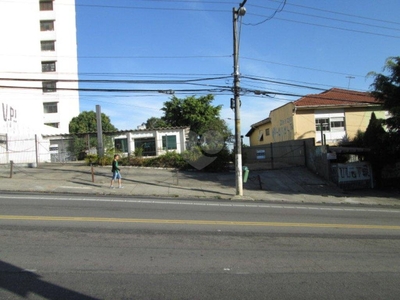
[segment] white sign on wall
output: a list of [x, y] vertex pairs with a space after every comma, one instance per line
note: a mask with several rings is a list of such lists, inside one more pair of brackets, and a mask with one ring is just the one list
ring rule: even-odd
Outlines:
[[367, 180], [372, 180], [372, 170], [369, 164], [368, 163], [358, 162], [360, 163], [342, 164], [338, 164], [338, 179], [339, 183], [346, 182], [356, 181]]
[[265, 156], [265, 150], [256, 150], [256, 158], [259, 159], [263, 159], [267, 158]]

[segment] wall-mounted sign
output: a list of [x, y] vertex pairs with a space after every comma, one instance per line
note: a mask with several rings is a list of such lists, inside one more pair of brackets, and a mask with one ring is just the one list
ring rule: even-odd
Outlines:
[[368, 163], [364, 163], [360, 162], [361, 163], [342, 164], [338, 164], [338, 179], [339, 183], [344, 182], [358, 181], [365, 180], [372, 180], [372, 171], [370, 166]]
[[259, 159], [264, 159], [266, 158], [265, 154], [265, 150], [256, 150], [256, 158]]

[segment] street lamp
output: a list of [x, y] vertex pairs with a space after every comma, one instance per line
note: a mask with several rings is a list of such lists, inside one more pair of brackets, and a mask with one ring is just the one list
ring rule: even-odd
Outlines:
[[246, 10], [244, 6], [247, 0], [245, 0], [239, 5], [239, 9], [233, 8], [233, 46], [234, 70], [233, 74], [234, 80], [233, 94], [234, 96], [232, 105], [234, 110], [235, 120], [235, 170], [236, 192], [236, 196], [243, 196], [243, 189], [242, 166], [242, 151], [241, 134], [240, 111], [240, 85], [239, 62], [238, 64], [239, 56], [239, 36], [237, 28], [237, 24], [240, 17], [245, 16]]

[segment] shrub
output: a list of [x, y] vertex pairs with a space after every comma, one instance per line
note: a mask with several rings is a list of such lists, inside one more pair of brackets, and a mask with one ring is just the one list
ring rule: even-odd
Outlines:
[[93, 164], [97, 164], [99, 159], [97, 155], [98, 154], [88, 154], [84, 159], [87, 164], [89, 165]]
[[109, 156], [108, 155], [98, 158], [98, 164], [102, 166], [104, 166], [112, 164], [113, 158], [113, 156]]
[[144, 151], [143, 147], [138, 147], [137, 149], [136, 147], [133, 153], [135, 157], [142, 157], [143, 155], [143, 151]]
[[143, 166], [150, 167], [175, 168], [177, 168], [181, 169], [185, 167], [187, 163], [186, 162], [181, 155], [175, 152], [168, 152], [165, 154], [157, 157], [144, 159], [143, 162]]
[[217, 153], [216, 157], [217, 157], [212, 163], [205, 167], [204, 171], [217, 172], [224, 171], [228, 169], [229, 164], [231, 160], [231, 155], [229, 151], [225, 146], [221, 151]]

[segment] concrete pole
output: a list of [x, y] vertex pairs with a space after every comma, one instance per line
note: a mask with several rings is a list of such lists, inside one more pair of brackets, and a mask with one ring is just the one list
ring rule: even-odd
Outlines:
[[39, 165], [39, 155], [38, 142], [38, 138], [36, 133], [35, 136], [35, 159], [36, 167], [40, 166]]
[[239, 49], [238, 32], [237, 27], [238, 17], [244, 15], [246, 11], [243, 6], [246, 1], [244, 1], [238, 9], [233, 8], [233, 40], [234, 74], [233, 72], [234, 80], [234, 85], [233, 90], [234, 96], [235, 128], [235, 172], [236, 192], [236, 196], [243, 196], [242, 157], [241, 129], [240, 108], [241, 103], [240, 100], [240, 93], [239, 62], [238, 64], [239, 56]]
[[97, 129], [97, 134], [98, 148], [97, 146], [98, 153], [98, 157], [102, 157], [104, 156], [103, 137], [102, 127], [101, 116], [101, 109], [100, 105], [96, 105], [96, 111]]

